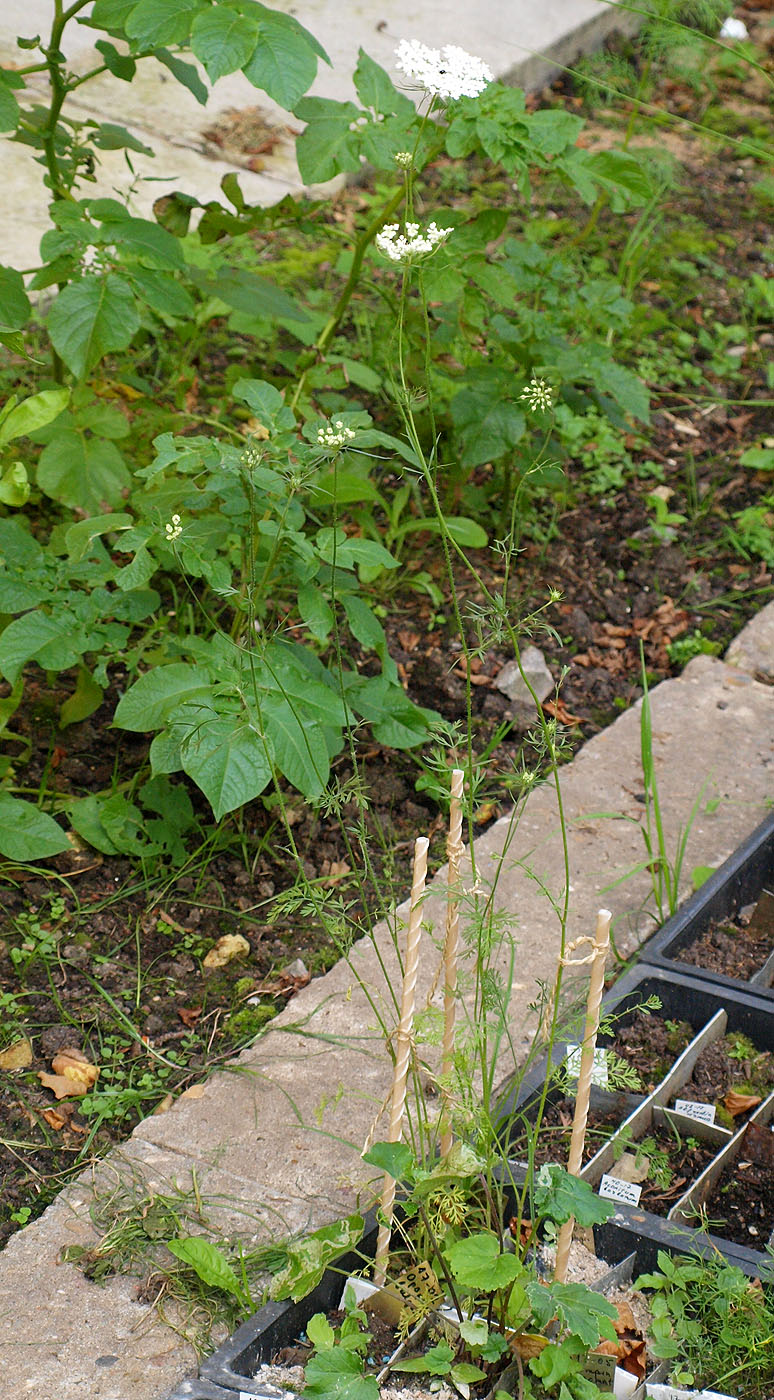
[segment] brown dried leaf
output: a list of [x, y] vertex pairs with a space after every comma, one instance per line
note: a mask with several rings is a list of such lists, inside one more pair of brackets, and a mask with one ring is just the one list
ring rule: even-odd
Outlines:
[[11, 1071], [26, 1068], [32, 1061], [33, 1056], [31, 1044], [25, 1036], [14, 1042], [0, 1053], [0, 1070]]
[[733, 1118], [749, 1111], [757, 1106], [762, 1100], [760, 1095], [745, 1094], [730, 1088], [723, 1101], [723, 1105]]
[[540, 1334], [520, 1333], [510, 1338], [509, 1345], [511, 1350], [519, 1355], [522, 1360], [530, 1360], [536, 1358], [548, 1344], [548, 1338]]
[[402, 629], [397, 632], [397, 637], [400, 644], [405, 651], [410, 652], [415, 650], [421, 639], [420, 634], [407, 629]]
[[226, 965], [235, 958], [249, 954], [250, 950], [250, 945], [247, 939], [241, 934], [227, 934], [222, 936], [204, 958], [203, 965], [208, 970], [220, 968]]
[[191, 1029], [195, 1027], [203, 1011], [203, 1005], [191, 1007], [177, 1007], [177, 1013], [178, 1017], [186, 1028]]
[[100, 1072], [98, 1067], [91, 1063], [82, 1051], [74, 1047], [66, 1047], [58, 1052], [52, 1061], [52, 1067], [56, 1075], [65, 1077], [78, 1087], [80, 1092], [86, 1092], [94, 1085]]
[[769, 1127], [761, 1127], [754, 1123], [748, 1123], [743, 1134], [740, 1150], [740, 1157], [747, 1161], [768, 1168], [770, 1172], [774, 1167], [774, 1134]]
[[63, 1075], [52, 1074], [45, 1072], [39, 1072], [38, 1077], [43, 1086], [52, 1090], [58, 1100], [68, 1097], [82, 1097], [89, 1091], [85, 1084], [79, 1084], [72, 1079]]

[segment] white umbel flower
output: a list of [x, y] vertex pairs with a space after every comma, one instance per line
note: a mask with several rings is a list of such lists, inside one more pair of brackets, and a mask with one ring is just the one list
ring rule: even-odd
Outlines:
[[483, 61], [455, 45], [446, 45], [440, 50], [431, 48], [416, 40], [402, 40], [396, 49], [397, 60], [396, 67], [429, 93], [444, 99], [454, 99], [479, 96], [493, 79], [493, 73]]
[[547, 411], [552, 407], [554, 394], [554, 390], [544, 379], [533, 376], [520, 395], [521, 399], [527, 402], [532, 411]]
[[744, 22], [730, 15], [724, 22], [719, 32], [719, 38], [726, 40], [742, 41], [749, 38], [749, 32]]
[[318, 430], [317, 437], [318, 445], [332, 449], [341, 448], [356, 437], [355, 431], [345, 425], [342, 420], [336, 420], [334, 423]]
[[165, 525], [165, 535], [168, 543], [172, 543], [182, 534], [181, 518], [179, 514], [173, 514], [170, 522]]
[[420, 225], [408, 220], [405, 225], [405, 232], [401, 233], [399, 224], [385, 224], [376, 237], [376, 244], [379, 249], [391, 262], [405, 264], [418, 261], [432, 254], [453, 231], [453, 227], [439, 228], [434, 221], [430, 223], [424, 233], [420, 231]]

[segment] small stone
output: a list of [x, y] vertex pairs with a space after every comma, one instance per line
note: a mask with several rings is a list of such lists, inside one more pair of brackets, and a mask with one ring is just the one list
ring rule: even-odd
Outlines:
[[[506, 664], [496, 677], [495, 684], [500, 691], [506, 695], [511, 702], [515, 721], [520, 724], [529, 725], [535, 720], [536, 710], [534, 701], [521, 674], [519, 663], [514, 660]], [[542, 652], [537, 647], [529, 646], [520, 653], [522, 670], [526, 679], [534, 691], [538, 701], [542, 703], [554, 690], [554, 682]]]
[[297, 958], [282, 969], [284, 975], [297, 979], [309, 979], [308, 969], [301, 958]]

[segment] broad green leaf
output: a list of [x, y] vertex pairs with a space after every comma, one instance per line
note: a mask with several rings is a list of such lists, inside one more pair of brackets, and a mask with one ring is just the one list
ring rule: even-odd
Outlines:
[[154, 56], [161, 63], [166, 66], [180, 84], [188, 89], [199, 103], [204, 106], [208, 100], [208, 89], [202, 81], [195, 66], [184, 62], [171, 53], [165, 48], [161, 47], [156, 49]]
[[144, 155], [153, 156], [155, 153], [152, 148], [140, 141], [123, 126], [113, 123], [100, 123], [92, 138], [95, 146], [102, 150], [131, 150]]
[[375, 1167], [391, 1176], [397, 1181], [411, 1181], [415, 1167], [415, 1162], [413, 1152], [406, 1144], [399, 1142], [377, 1142], [366, 1152], [362, 1154], [364, 1162]]
[[168, 316], [181, 319], [193, 316], [194, 310], [194, 301], [185, 287], [173, 277], [162, 271], [157, 271], [136, 265], [127, 269], [127, 274], [149, 308], [158, 316]]
[[200, 788], [208, 800], [217, 821], [229, 812], [243, 806], [261, 793], [271, 781], [271, 767], [263, 740], [253, 727], [237, 714], [219, 713], [208, 705], [191, 706], [193, 721], [187, 736], [181, 745], [182, 768]]
[[19, 104], [13, 93], [5, 82], [0, 79], [0, 132], [12, 131], [16, 129], [20, 116], [20, 109]]
[[212, 692], [212, 683], [209, 673], [204, 669], [185, 663], [172, 663], [168, 665], [155, 667], [140, 677], [121, 698], [115, 712], [114, 721], [117, 727], [134, 732], [150, 731], [161, 727], [172, 710], [185, 701], [196, 701]]
[[110, 72], [121, 80], [129, 82], [133, 79], [136, 69], [136, 63], [130, 55], [120, 53], [113, 44], [106, 40], [96, 40], [95, 45], [96, 50], [101, 53]]
[[774, 471], [774, 447], [751, 447], [740, 457], [740, 465], [753, 468], [759, 471]]
[[102, 853], [108, 855], [118, 854], [117, 848], [107, 834], [102, 824], [100, 816], [103, 798], [99, 795], [93, 793], [84, 798], [73, 801], [68, 807], [68, 814], [71, 826], [76, 833], [91, 846]]
[[461, 1322], [459, 1328], [460, 1335], [469, 1346], [483, 1346], [487, 1341], [489, 1334], [489, 1329], [485, 1320], [482, 1318], [477, 1320], [471, 1319], [466, 1319]]
[[471, 467], [497, 460], [516, 446], [523, 436], [525, 425], [524, 413], [509, 397], [512, 392], [510, 376], [494, 368], [480, 371], [474, 375], [469, 375], [466, 386], [452, 400], [451, 415], [462, 446], [462, 465]]
[[313, 1346], [319, 1350], [333, 1347], [335, 1343], [335, 1334], [333, 1329], [323, 1313], [318, 1313], [311, 1317], [306, 1326], [307, 1337]]
[[119, 30], [124, 28], [128, 17], [137, 4], [139, 0], [95, 0], [90, 17], [77, 22], [93, 27], [108, 30]]
[[291, 1240], [288, 1246], [288, 1264], [275, 1276], [271, 1289], [271, 1297], [279, 1302], [291, 1297], [294, 1303], [307, 1296], [320, 1281], [327, 1266], [345, 1252], [354, 1248], [360, 1241], [364, 1226], [363, 1216], [356, 1213], [344, 1219], [323, 1227], [299, 1240]]
[[263, 90], [282, 107], [290, 112], [312, 84], [317, 73], [317, 56], [309, 44], [304, 30], [289, 16], [261, 7], [258, 41], [250, 61], [245, 64], [243, 69], [245, 76], [256, 87]]
[[152, 844], [148, 841], [145, 831], [145, 819], [139, 808], [128, 800], [121, 792], [109, 795], [100, 805], [100, 821], [107, 836], [120, 854], [139, 856], [152, 853]]
[[44, 448], [38, 463], [37, 484], [45, 494], [65, 505], [97, 514], [103, 512], [105, 508], [121, 502], [124, 491], [130, 486], [131, 478], [122, 455], [113, 442], [88, 435], [89, 430], [79, 431], [73, 426], [64, 430]]
[[95, 712], [103, 701], [103, 689], [94, 679], [90, 671], [86, 667], [79, 667], [75, 691], [59, 708], [59, 726], [62, 730], [71, 724], [81, 722]]
[[612, 1320], [617, 1317], [617, 1310], [609, 1300], [582, 1283], [563, 1283], [550, 1282], [546, 1284], [534, 1282], [528, 1285], [527, 1290], [535, 1319], [540, 1326], [545, 1326], [557, 1315], [564, 1326], [586, 1346], [594, 1346], [602, 1336], [614, 1342], [616, 1336]]
[[142, 259], [144, 263], [157, 270], [176, 271], [182, 270], [185, 265], [179, 240], [159, 224], [139, 218], [127, 217], [113, 220], [108, 217], [102, 222], [102, 232], [107, 241], [116, 243], [123, 253], [133, 254]]
[[203, 0], [139, 0], [132, 10], [125, 23], [126, 33], [143, 49], [151, 49], [172, 44], [186, 44], [190, 36], [193, 18], [203, 7]]
[[70, 561], [74, 563], [80, 562], [88, 553], [91, 543], [103, 533], [124, 530], [133, 525], [133, 518], [125, 513], [111, 513], [80, 521], [66, 529], [65, 542]]
[[585, 124], [583, 118], [558, 108], [546, 108], [529, 114], [525, 114], [522, 118], [527, 128], [530, 142], [543, 155], [554, 156], [569, 148], [574, 147], [579, 134]]
[[25, 466], [19, 460], [5, 468], [0, 479], [0, 502], [8, 506], [19, 507], [25, 504], [29, 498], [31, 489], [29, 480]]
[[70, 626], [66, 620], [53, 618], [40, 611], [25, 614], [9, 623], [0, 634], [0, 672], [13, 686], [25, 663], [34, 659], [52, 644], [62, 646], [64, 658], [62, 665], [51, 669], [62, 669], [76, 663], [83, 649], [77, 644], [69, 646]]
[[200, 269], [189, 267], [188, 271], [190, 278], [203, 294], [215, 297], [237, 310], [270, 316], [278, 320], [305, 321], [309, 319], [303, 308], [266, 277], [240, 268], [222, 267], [213, 279]]
[[68, 840], [63, 830], [53, 818], [31, 803], [0, 793], [0, 854], [13, 861], [22, 863], [39, 860], [59, 853], [70, 848]]
[[377, 565], [382, 568], [393, 569], [399, 567], [399, 561], [383, 546], [377, 542], [357, 536], [347, 536], [342, 529], [335, 530], [331, 527], [324, 527], [316, 533], [315, 540], [321, 559], [329, 565], [352, 570], [357, 564]]
[[441, 1341], [428, 1349], [422, 1356], [404, 1362], [400, 1362], [394, 1365], [393, 1369], [400, 1372], [413, 1373], [429, 1373], [436, 1376], [443, 1376], [449, 1374], [455, 1354], [447, 1341]]
[[218, 8], [205, 10], [197, 14], [191, 29], [191, 50], [202, 63], [212, 84], [218, 79], [243, 67], [249, 60], [256, 46], [259, 26], [256, 19], [251, 15], [221, 4]]
[[31, 315], [31, 304], [24, 289], [24, 283], [21, 273], [15, 268], [0, 266], [0, 329], [7, 331], [17, 331], [26, 325]]
[[354, 171], [360, 168], [359, 143], [357, 135], [351, 128], [361, 115], [360, 109], [351, 102], [339, 102], [329, 99], [313, 97], [303, 99], [294, 106], [295, 115], [307, 124], [296, 144], [296, 153], [301, 176], [305, 183], [312, 184], [324, 182], [345, 171]]
[[349, 627], [354, 637], [365, 647], [376, 651], [384, 661], [387, 657], [387, 640], [383, 627], [367, 602], [360, 595], [344, 593], [341, 600], [345, 610]]
[[262, 703], [262, 717], [269, 739], [271, 752], [280, 771], [308, 801], [321, 795], [330, 775], [330, 763], [324, 731], [311, 721], [301, 702], [291, 706], [283, 696], [267, 696]]
[[267, 429], [293, 429], [295, 425], [295, 417], [291, 409], [287, 406], [283, 395], [276, 387], [265, 381], [252, 379], [240, 379], [235, 384], [232, 391], [234, 397], [248, 405], [252, 412]]
[[68, 402], [70, 395], [69, 388], [45, 390], [24, 400], [15, 406], [0, 424], [0, 447], [14, 439], [31, 434], [55, 419], [63, 410]]
[[646, 423], [650, 422], [650, 397], [646, 386], [638, 376], [627, 368], [610, 360], [599, 366], [595, 381], [601, 393], [610, 395], [628, 413]]
[[[468, 517], [444, 516], [444, 527], [450, 537], [462, 547], [473, 548], [485, 548], [488, 543], [488, 536], [481, 526]], [[410, 520], [401, 526], [397, 533], [401, 536], [411, 532], [420, 532], [425, 531], [438, 535], [443, 531], [440, 521], [433, 516]]]
[[535, 1204], [538, 1215], [560, 1225], [573, 1218], [582, 1228], [605, 1222], [614, 1212], [614, 1206], [608, 1201], [598, 1196], [587, 1182], [570, 1174], [556, 1163], [542, 1165], [536, 1179], [535, 1190]]
[[369, 56], [361, 47], [358, 54], [358, 62], [354, 76], [354, 82], [358, 97], [363, 106], [370, 109], [383, 116], [400, 114], [409, 120], [416, 118], [416, 109], [411, 101], [395, 87], [386, 71]]
[[502, 1253], [499, 1239], [491, 1233], [477, 1233], [451, 1244], [446, 1251], [446, 1256], [455, 1278], [464, 1287], [469, 1287], [478, 1291], [491, 1292], [507, 1287], [524, 1273], [524, 1267], [516, 1253]]
[[82, 378], [108, 352], [126, 348], [139, 327], [140, 321], [131, 289], [124, 279], [111, 272], [104, 277], [87, 276], [65, 287], [55, 300], [48, 315], [47, 328], [55, 349], [76, 378]]
[[243, 1290], [237, 1277], [230, 1265], [216, 1245], [204, 1238], [198, 1237], [178, 1238], [167, 1241], [167, 1247], [178, 1259], [190, 1266], [201, 1280], [209, 1286], [216, 1287], [236, 1297], [239, 1301], [243, 1301]]
[[299, 614], [317, 641], [325, 642], [330, 634], [334, 621], [334, 614], [321, 589], [318, 585], [312, 583], [299, 586], [297, 596]]
[[379, 1400], [380, 1390], [375, 1377], [363, 1375], [364, 1364], [362, 1358], [341, 1346], [314, 1354], [306, 1364], [304, 1393], [320, 1400]]

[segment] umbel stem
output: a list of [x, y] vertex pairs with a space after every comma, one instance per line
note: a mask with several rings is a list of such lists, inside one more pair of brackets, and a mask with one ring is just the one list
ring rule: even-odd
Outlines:
[[449, 833], [447, 841], [448, 868], [447, 889], [447, 909], [444, 951], [444, 1024], [442, 1058], [442, 1131], [440, 1147], [442, 1157], [449, 1153], [452, 1145], [451, 1115], [453, 1096], [451, 1087], [454, 1064], [456, 995], [459, 940], [459, 893], [461, 860], [464, 850], [462, 839], [462, 804], [464, 772], [455, 768], [452, 773]]

